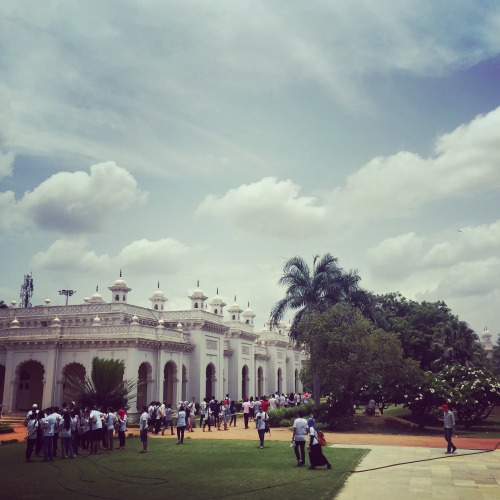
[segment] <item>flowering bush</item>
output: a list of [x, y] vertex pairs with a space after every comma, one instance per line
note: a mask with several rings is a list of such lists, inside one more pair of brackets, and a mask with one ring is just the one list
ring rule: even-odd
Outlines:
[[423, 372], [420, 380], [416, 385], [406, 387], [405, 395], [403, 393], [403, 406], [412, 412], [413, 419], [418, 425], [421, 430], [426, 425], [433, 423], [439, 412], [439, 408], [451, 390], [446, 381], [438, 379], [432, 372]]
[[468, 428], [483, 419], [487, 418], [496, 404], [500, 404], [500, 383], [492, 374], [480, 369], [458, 365], [454, 365], [436, 374], [442, 382], [450, 386], [450, 392], [446, 400], [457, 413], [458, 421]]

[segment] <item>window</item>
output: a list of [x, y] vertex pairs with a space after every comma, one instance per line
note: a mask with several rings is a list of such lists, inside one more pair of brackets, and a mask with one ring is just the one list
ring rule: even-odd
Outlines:
[[115, 296], [115, 301], [119, 301], [120, 299], [118, 294], [116, 295]]
[[158, 304], [155, 304], [154, 309], [157, 310], [158, 310]]

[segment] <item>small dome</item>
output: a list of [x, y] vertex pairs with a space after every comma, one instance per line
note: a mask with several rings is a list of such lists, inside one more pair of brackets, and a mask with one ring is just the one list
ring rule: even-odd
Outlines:
[[157, 290], [153, 293], [153, 297], [156, 298], [164, 298], [165, 296], [163, 292], [164, 291], [158, 290]]
[[90, 300], [90, 298], [88, 297], [86, 297], [83, 299], [85, 303], [88, 303]]
[[11, 323], [11, 328], [19, 328], [19, 322], [15, 316]]
[[177, 325], [177, 330], [182, 331], [183, 329], [183, 325], [179, 322]]
[[132, 324], [138, 324], [138, 319], [139, 319], [134, 313], [134, 316], [132, 318]]
[[157, 325], [160, 327], [163, 327], [164, 325], [164, 320], [160, 318], [158, 321]]
[[16, 300], [12, 300], [11, 303], [11, 307], [16, 307], [17, 303], [17, 302]]
[[101, 321], [101, 320], [97, 314], [96, 316], [93, 320], [93, 325], [100, 325]]
[[48, 305], [50, 304], [51, 300], [52, 299], [46, 298], [44, 301], [45, 305], [49, 306]]
[[117, 279], [114, 283], [114, 286], [126, 286], [126, 282], [122, 279], [121, 278]]
[[57, 316], [53, 318], [52, 323], [53, 326], [59, 326], [61, 322], [59, 318]]
[[194, 298], [202, 298], [204, 297], [204, 293], [202, 289], [198, 288], [196, 288], [193, 292], [191, 297]]

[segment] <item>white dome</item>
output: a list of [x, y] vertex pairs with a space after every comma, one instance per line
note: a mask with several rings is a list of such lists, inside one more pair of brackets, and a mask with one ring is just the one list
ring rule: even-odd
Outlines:
[[196, 288], [193, 292], [192, 294], [192, 298], [203, 298], [204, 296], [204, 292], [200, 288]]
[[165, 296], [163, 292], [164, 291], [158, 290], [157, 290], [153, 293], [153, 297], [158, 298], [164, 298]]
[[115, 281], [114, 286], [126, 286], [126, 282], [122, 279], [120, 278]]

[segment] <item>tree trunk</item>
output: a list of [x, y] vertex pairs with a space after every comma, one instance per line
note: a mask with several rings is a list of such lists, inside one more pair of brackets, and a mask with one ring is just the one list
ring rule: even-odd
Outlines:
[[320, 388], [320, 377], [318, 372], [314, 369], [312, 365], [311, 364], [311, 368], [313, 377], [313, 387], [314, 407], [315, 409], [319, 409], [320, 405], [320, 399], [321, 395]]

